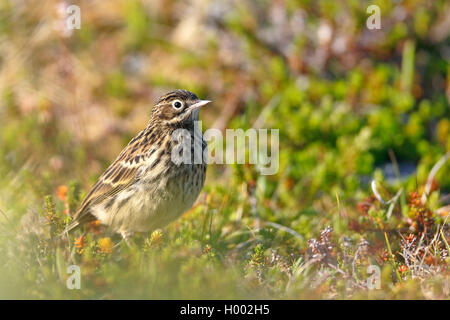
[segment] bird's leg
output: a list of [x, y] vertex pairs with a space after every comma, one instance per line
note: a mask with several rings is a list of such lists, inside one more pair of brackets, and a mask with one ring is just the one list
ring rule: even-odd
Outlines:
[[125, 230], [121, 230], [120, 233], [123, 239], [126, 243], [128, 247], [130, 247], [134, 245], [134, 243], [131, 238], [133, 234], [134, 233]]

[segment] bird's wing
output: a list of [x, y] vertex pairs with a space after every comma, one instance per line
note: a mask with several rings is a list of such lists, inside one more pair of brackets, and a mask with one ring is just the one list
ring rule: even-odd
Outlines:
[[143, 131], [131, 141], [124, 150], [120, 153], [118, 157], [110, 166], [99, 178], [82, 203], [78, 211], [74, 216], [74, 221], [84, 221], [89, 214], [89, 208], [104, 201], [105, 199], [110, 198], [134, 183], [138, 178], [138, 170], [143, 163], [147, 158], [147, 151], [152, 147], [152, 143], [149, 143], [147, 134]]

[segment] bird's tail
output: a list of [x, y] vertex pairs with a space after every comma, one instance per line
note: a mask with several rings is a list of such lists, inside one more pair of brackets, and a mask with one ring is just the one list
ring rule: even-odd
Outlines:
[[77, 215], [73, 216], [75, 217], [73, 221], [63, 230], [59, 236], [61, 237], [65, 235], [67, 235], [74, 231], [86, 223], [96, 220], [96, 218], [92, 215], [89, 213], [85, 213], [87, 214]]
[[59, 237], [61, 237], [69, 234], [75, 230], [79, 227], [81, 226], [80, 221], [74, 221], [68, 225], [59, 235]]

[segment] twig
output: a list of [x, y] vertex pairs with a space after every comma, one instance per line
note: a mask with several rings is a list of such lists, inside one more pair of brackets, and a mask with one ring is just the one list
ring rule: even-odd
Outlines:
[[286, 232], [299, 239], [299, 240], [303, 240], [304, 238], [299, 234], [295, 231], [285, 226], [272, 222], [267, 222], [266, 224], [281, 230]]
[[355, 281], [352, 279], [350, 277], [346, 272], [342, 270], [338, 267], [330, 263], [328, 263], [328, 267], [332, 268], [333, 269], [342, 274], [346, 279], [350, 279], [351, 283], [355, 286], [356, 286], [361, 289], [365, 289], [367, 288], [359, 283], [359, 279], [356, 280], [358, 281]]
[[440, 230], [440, 234], [443, 240], [443, 241], [445, 244], [448, 254], [450, 255], [450, 248], [448, 243], [443, 233], [442, 228]]
[[386, 232], [384, 232], [385, 239], [388, 251], [390, 257], [389, 261], [390, 259], [391, 264], [394, 269], [396, 276], [399, 282], [402, 279], [396, 267], [395, 266], [395, 257], [392, 252], [391, 248]]
[[358, 281], [359, 281], [356, 270], [356, 266], [357, 262], [361, 255], [362, 247], [364, 246], [368, 246], [369, 244], [369, 242], [363, 238], [359, 244], [354, 256], [354, 258], [352, 262], [352, 276]]
[[[372, 180], [371, 187], [375, 197], [376, 197], [378, 201], [384, 205], [392, 204], [396, 204], [395, 203], [403, 191], [403, 189], [401, 189], [397, 192], [395, 196], [389, 200], [387, 202], [383, 200], [380, 194], [377, 189], [375, 180]], [[392, 209], [390, 207], [388, 214], [392, 212], [393, 206]]]
[[402, 195], [403, 189], [400, 189], [397, 193], [389, 202], [391, 202], [391, 203], [388, 210], [387, 215], [387, 219], [390, 219], [391, 216], [395, 205], [399, 197]]
[[401, 175], [399, 167], [395, 154], [392, 149], [389, 149], [388, 152], [390, 158], [393, 165], [394, 171], [398, 181], [402, 180], [401, 179]]

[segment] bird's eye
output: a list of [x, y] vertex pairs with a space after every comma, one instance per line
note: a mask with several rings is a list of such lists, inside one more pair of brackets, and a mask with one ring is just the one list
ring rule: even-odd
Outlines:
[[178, 110], [179, 109], [183, 107], [183, 103], [180, 100], [176, 100], [172, 102], [172, 106], [176, 109]]

